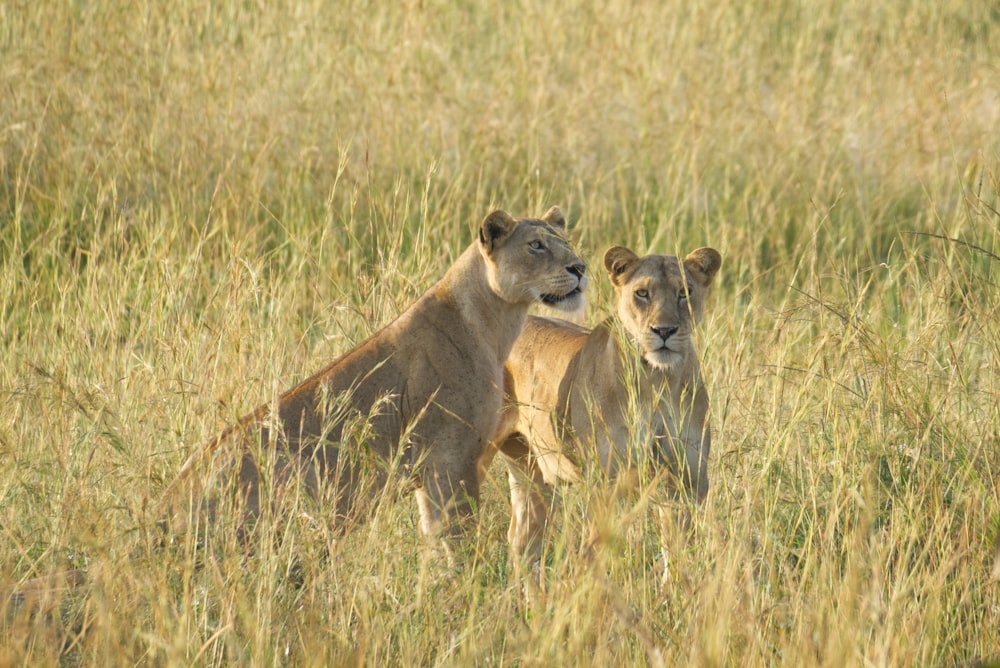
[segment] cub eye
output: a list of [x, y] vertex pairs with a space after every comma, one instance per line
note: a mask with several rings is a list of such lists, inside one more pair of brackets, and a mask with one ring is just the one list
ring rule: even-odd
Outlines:
[[529, 248], [536, 251], [544, 249], [544, 244], [539, 240], [533, 240], [528, 243]]
[[649, 294], [648, 290], [644, 289], [637, 289], [634, 294], [636, 298], [641, 300], [645, 300], [649, 298]]

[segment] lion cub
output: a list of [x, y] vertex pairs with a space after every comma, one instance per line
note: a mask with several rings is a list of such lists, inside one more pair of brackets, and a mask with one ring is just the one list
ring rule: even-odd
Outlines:
[[566, 239], [564, 214], [555, 206], [539, 219], [517, 219], [496, 210], [483, 219], [477, 239], [457, 260], [443, 277], [394, 321], [324, 369], [252, 412], [189, 458], [163, 498], [181, 528], [191, 499], [206, 507], [210, 516], [219, 516], [226, 502], [247, 521], [286, 498], [295, 503], [294, 488], [302, 488], [320, 503], [336, 509], [339, 528], [364, 518], [394, 478], [415, 483], [422, 533], [435, 534], [447, 529], [457, 533], [458, 519], [471, 515], [479, 495], [478, 462], [498, 424], [503, 402], [504, 362], [523, 326], [531, 303], [542, 303], [565, 310], [578, 307], [585, 284], [585, 265]]
[[711, 441], [708, 421], [708, 395], [702, 381], [697, 353], [692, 341], [692, 329], [702, 316], [705, 297], [721, 264], [721, 255], [712, 248], [699, 248], [681, 260], [673, 256], [651, 255], [641, 257], [621, 246], [608, 249], [603, 260], [617, 295], [616, 314], [590, 330], [559, 319], [530, 317], [507, 362], [509, 404], [494, 441], [508, 467], [513, 510], [508, 535], [514, 553], [537, 553], [548, 510], [545, 491], [558, 480], [573, 482], [580, 479], [578, 464], [596, 460], [610, 477], [644, 466], [669, 467], [677, 493], [702, 501], [708, 490], [707, 464]]

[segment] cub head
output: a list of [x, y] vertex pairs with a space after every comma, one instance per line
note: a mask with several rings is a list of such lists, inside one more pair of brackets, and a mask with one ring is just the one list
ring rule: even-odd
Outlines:
[[617, 294], [617, 315], [645, 361], [653, 367], [668, 370], [675, 364], [682, 363], [692, 346], [690, 338], [692, 329], [702, 316], [705, 298], [715, 276], [721, 265], [721, 255], [710, 247], [697, 249], [681, 260], [674, 256], [652, 255], [640, 257], [625, 247], [612, 247], [605, 253], [604, 263]]
[[482, 222], [479, 233], [479, 248], [486, 262], [488, 282], [492, 290], [503, 299], [512, 303], [527, 303], [540, 302], [561, 310], [573, 310], [583, 305], [582, 293], [586, 285], [585, 264], [572, 248], [565, 235], [566, 224], [562, 213], [558, 207], [552, 207], [541, 219], [513, 218], [503, 211], [493, 211]]

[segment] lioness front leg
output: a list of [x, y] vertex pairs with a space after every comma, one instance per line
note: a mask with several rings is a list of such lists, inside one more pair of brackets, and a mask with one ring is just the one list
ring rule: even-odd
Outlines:
[[453, 459], [441, 457], [441, 461], [428, 460], [420, 471], [421, 485], [415, 492], [420, 516], [421, 533], [429, 538], [442, 537], [454, 540], [462, 537], [470, 521], [479, 500], [478, 464], [476, 459]]

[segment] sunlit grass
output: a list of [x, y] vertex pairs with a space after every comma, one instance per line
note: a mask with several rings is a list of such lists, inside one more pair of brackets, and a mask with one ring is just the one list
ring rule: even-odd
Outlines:
[[[1000, 585], [987, 579], [1000, 523], [1000, 80], [996, 73], [999, 13], [986, 2], [575, 3], [503, 5], [316, 3], [4, 3], [0, 14], [0, 587], [76, 566], [87, 572], [87, 586], [44, 619], [5, 618], [0, 626], [0, 663], [91, 663], [390, 665], [952, 665], [1000, 655]], [[699, 339], [713, 409], [712, 487], [689, 540], [668, 540], [667, 576], [648, 496], [610, 499], [596, 484], [558, 490], [540, 587], [527, 596], [506, 553], [506, 477], [495, 474], [485, 485], [478, 528], [462, 566], [452, 569], [418, 535], [413, 503], [393, 504], [345, 539], [330, 536], [322, 517], [275, 528], [283, 539], [249, 557], [234, 549], [152, 545], [148, 509], [191, 451], [233, 419], [312, 372], [386, 323], [443, 273], [491, 207], [535, 215], [560, 204], [592, 269], [591, 324], [606, 316], [611, 303], [598, 258], [610, 244], [674, 255], [713, 245], [725, 260]]]

